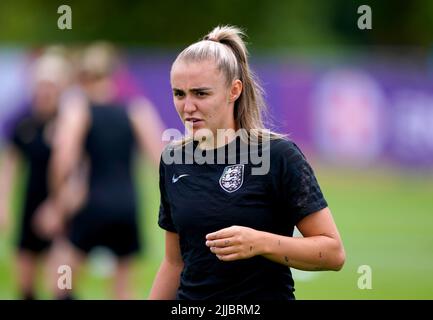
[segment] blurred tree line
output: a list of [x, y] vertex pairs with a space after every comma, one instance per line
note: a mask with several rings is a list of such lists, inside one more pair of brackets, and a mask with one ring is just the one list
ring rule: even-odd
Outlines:
[[[147, 46], [164, 48], [181, 47], [197, 39], [218, 24], [233, 24], [243, 27], [248, 33], [252, 46], [274, 49], [292, 47], [325, 46], [332, 48], [342, 45], [405, 45], [430, 47], [433, 42], [433, 0], [427, 0], [302, 0], [205, 0], [197, 1], [175, 0], [129, 0], [125, 1], [99, 0], [85, 1], [69, 0], [0, 0], [0, 44], [39, 45], [55, 42], [69, 43], [86, 42], [98, 39], [106, 39], [122, 45]], [[371, 5], [373, 16], [373, 30], [358, 30], [357, 23], [359, 16], [356, 9], [363, 4]], [[58, 15], [57, 8], [63, 4], [69, 5], [72, 9], [72, 30], [58, 30], [57, 25]]]

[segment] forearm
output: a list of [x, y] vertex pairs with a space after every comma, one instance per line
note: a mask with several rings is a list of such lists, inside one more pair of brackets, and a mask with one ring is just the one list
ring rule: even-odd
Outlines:
[[52, 147], [52, 153], [49, 168], [49, 178], [50, 196], [57, 196], [61, 189], [82, 160], [83, 152], [83, 148], [89, 124], [89, 118], [87, 106], [87, 102], [82, 100], [81, 96], [73, 96], [62, 109], [63, 111], [59, 114], [57, 122], [57, 130], [54, 137]]
[[[9, 204], [11, 191], [13, 186], [13, 183], [17, 166], [17, 156], [10, 150], [4, 151], [4, 155], [0, 164], [0, 206], [7, 208]], [[2, 210], [0, 210], [0, 214], [7, 214]]]
[[12, 187], [13, 175], [13, 170], [11, 171], [2, 166], [0, 174], [0, 204], [6, 207], [8, 204], [10, 200], [10, 195]]
[[164, 259], [156, 276], [148, 299], [151, 300], [174, 300], [176, 297], [176, 293], [179, 286], [180, 280], [180, 275], [183, 268], [183, 264], [171, 263], [165, 259]]
[[68, 179], [71, 174], [73, 169], [77, 164], [77, 160], [75, 155], [71, 155], [71, 158], [68, 159], [63, 153], [62, 151], [57, 151], [53, 153], [52, 159], [50, 163], [50, 196], [60, 197], [62, 188]]
[[344, 250], [339, 240], [326, 235], [313, 236], [304, 238], [300, 237], [288, 237], [264, 232], [260, 232], [260, 242], [258, 250], [266, 258], [278, 263], [297, 269], [309, 271], [328, 270], [340, 270], [344, 262]]
[[148, 159], [155, 168], [158, 168], [161, 154], [165, 145], [162, 141], [162, 137], [163, 127], [158, 119], [153, 112], [149, 112], [146, 108], [132, 108], [132, 113], [131, 111], [130, 118], [136, 135], [139, 143], [140, 150], [149, 157]]

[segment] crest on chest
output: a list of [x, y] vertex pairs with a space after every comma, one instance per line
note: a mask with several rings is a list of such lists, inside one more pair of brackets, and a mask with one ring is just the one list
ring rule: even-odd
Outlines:
[[242, 186], [244, 177], [244, 165], [232, 165], [225, 167], [225, 168], [219, 180], [219, 183], [222, 189], [227, 192], [231, 193], [236, 191]]

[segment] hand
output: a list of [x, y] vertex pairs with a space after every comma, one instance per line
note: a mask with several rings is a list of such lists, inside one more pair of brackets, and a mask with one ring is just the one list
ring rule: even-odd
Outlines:
[[211, 252], [215, 254], [221, 261], [231, 261], [250, 258], [261, 254], [260, 250], [261, 236], [262, 232], [251, 228], [240, 226], [232, 226], [206, 235], [206, 246], [210, 247]]
[[48, 239], [52, 239], [62, 234], [63, 230], [63, 224], [62, 213], [56, 204], [52, 200], [46, 199], [37, 209], [34, 218], [33, 223], [33, 227], [38, 234], [42, 237]]

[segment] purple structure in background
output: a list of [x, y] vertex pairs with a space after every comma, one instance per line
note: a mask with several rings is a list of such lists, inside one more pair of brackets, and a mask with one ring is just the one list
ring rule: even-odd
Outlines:
[[[307, 60], [300, 62], [291, 58], [281, 59], [261, 57], [252, 61], [252, 66], [259, 78], [265, 91], [270, 113], [270, 129], [286, 133], [308, 153], [313, 153], [330, 162], [358, 166], [373, 165], [379, 162], [418, 168], [433, 169], [433, 81], [425, 72], [416, 69], [408, 63], [411, 59], [405, 58], [406, 63], [388, 58], [370, 58], [368, 62], [359, 58], [349, 62], [340, 60], [329, 63]], [[174, 108], [171, 93], [169, 74], [172, 61], [176, 58], [176, 53], [130, 50], [125, 58], [125, 68], [120, 75], [119, 81], [124, 99], [129, 95], [143, 94], [148, 97], [156, 106], [161, 117], [168, 128], [175, 128], [183, 132], [183, 126]], [[0, 121], [4, 124], [4, 117]]]
[[11, 126], [18, 114], [22, 114], [26, 106], [25, 101], [29, 94], [27, 88], [28, 79], [23, 78], [25, 77], [28, 66], [28, 56], [24, 51], [14, 48], [7, 48], [3, 49], [0, 49], [0, 139], [0, 147], [3, 139], [10, 134]]

